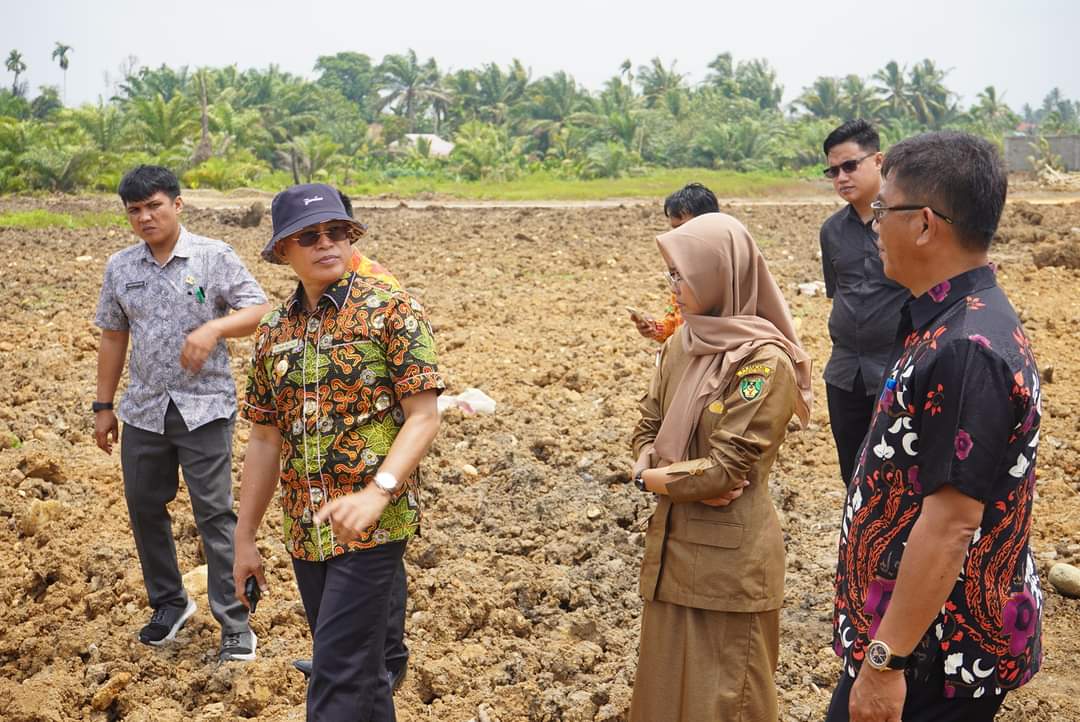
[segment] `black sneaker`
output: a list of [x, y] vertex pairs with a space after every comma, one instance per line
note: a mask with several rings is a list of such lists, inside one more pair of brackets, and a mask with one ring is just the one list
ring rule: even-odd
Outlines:
[[220, 661], [250, 661], [256, 659], [257, 637], [251, 629], [236, 633], [223, 633], [219, 657]]
[[186, 622], [195, 612], [197, 607], [194, 601], [188, 598], [185, 608], [173, 605], [165, 605], [155, 609], [149, 623], [142, 628], [139, 633], [139, 639], [142, 643], [154, 646], [160, 646], [173, 639]]

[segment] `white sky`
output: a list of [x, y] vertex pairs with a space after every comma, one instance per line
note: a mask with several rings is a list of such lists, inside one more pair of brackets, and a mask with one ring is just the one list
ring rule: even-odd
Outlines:
[[[629, 57], [636, 68], [657, 55], [696, 82], [705, 79], [707, 63], [720, 52], [730, 51], [736, 60], [764, 56], [777, 70], [788, 103], [819, 75], [870, 74], [891, 59], [909, 65], [927, 56], [949, 71], [946, 82], [968, 105], [982, 88], [993, 83], [1016, 111], [1026, 102], [1037, 108], [1046, 92], [1058, 85], [1066, 97], [1080, 100], [1080, 0], [913, 0], [887, 3], [825, 2], [818, 0], [668, 0], [664, 2], [563, 0], [481, 2], [477, 0], [394, 2], [334, 2], [201, 0], [144, 2], [125, 0], [0, 0], [0, 58], [14, 48], [23, 53], [32, 95], [41, 84], [62, 85], [62, 72], [50, 56], [56, 40], [72, 46], [67, 82], [68, 104], [92, 101], [106, 92], [105, 72], [117, 80], [121, 63], [131, 54], [143, 65], [264, 67], [273, 62], [285, 70], [311, 78], [316, 57], [346, 50], [364, 52], [377, 62], [384, 55], [414, 48], [422, 60], [434, 56], [443, 71], [519, 58], [538, 77], [562, 69], [594, 91]], [[11, 76], [0, 65], [0, 83], [10, 86]]]

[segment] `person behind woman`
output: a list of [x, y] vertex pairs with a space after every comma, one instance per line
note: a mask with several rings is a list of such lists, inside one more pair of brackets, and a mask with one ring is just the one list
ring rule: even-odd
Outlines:
[[[669, 195], [664, 202], [664, 213], [673, 229], [678, 227], [692, 218], [707, 213], [719, 212], [718, 200], [712, 191], [700, 183], [692, 182]], [[682, 322], [673, 292], [671, 301], [664, 314], [659, 320], [636, 310], [631, 310], [631, 318], [640, 334], [644, 337], [662, 343], [675, 333]]]
[[811, 361], [798, 342], [790, 312], [753, 239], [743, 225], [728, 215], [710, 212], [656, 238], [685, 325], [664, 345], [631, 442], [637, 459], [633, 472], [638, 488], [656, 495], [657, 504], [648, 528], [639, 586], [644, 600], [638, 665], [630, 712], [630, 721], [776, 720], [779, 712], [773, 676], [778, 660], [779, 610], [783, 600], [784, 547], [781, 529], [767, 489], [769, 474], [793, 412], [805, 425], [809, 418]]

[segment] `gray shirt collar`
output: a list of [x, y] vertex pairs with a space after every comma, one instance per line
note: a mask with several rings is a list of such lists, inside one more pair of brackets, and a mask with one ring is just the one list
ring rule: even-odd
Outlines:
[[[174, 257], [190, 258], [192, 253], [192, 234], [187, 231], [185, 227], [181, 224], [178, 239], [170, 256], [161, 267], [168, 265]], [[148, 244], [143, 241], [143, 260], [156, 264], [157, 262]]]

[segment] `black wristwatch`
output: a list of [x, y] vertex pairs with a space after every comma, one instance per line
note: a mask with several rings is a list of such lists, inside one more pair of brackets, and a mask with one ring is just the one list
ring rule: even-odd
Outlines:
[[633, 482], [638, 489], [638, 490], [643, 492], [647, 491], [643, 477], [643, 471], [639, 471], [634, 477]]
[[893, 654], [891, 649], [885, 642], [878, 640], [871, 640], [866, 649], [866, 662], [874, 669], [879, 671], [890, 670], [901, 670], [905, 669], [911, 656], [901, 656]]
[[113, 402], [107, 402], [93, 401], [91, 407], [92, 411], [95, 413], [105, 410], [113, 410]]

